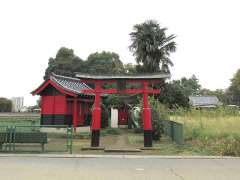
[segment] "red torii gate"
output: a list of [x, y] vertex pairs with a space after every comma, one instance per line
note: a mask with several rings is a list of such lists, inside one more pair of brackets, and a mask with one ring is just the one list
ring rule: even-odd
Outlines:
[[[148, 99], [148, 94], [159, 94], [161, 90], [157, 89], [149, 89], [149, 83], [155, 84], [159, 82], [159, 80], [170, 77], [170, 74], [156, 74], [137, 76], [97, 76], [82, 74], [77, 74], [76, 76], [81, 79], [82, 82], [89, 83], [93, 83], [96, 89], [90, 90], [83, 90], [83, 93], [88, 94], [95, 94], [95, 98], [94, 105], [92, 113], [92, 122], [91, 131], [92, 129], [91, 146], [94, 147], [99, 147], [100, 132], [101, 112], [100, 102], [101, 104], [101, 94], [114, 94], [118, 93], [123, 94], [136, 94], [143, 93], [143, 112], [142, 116], [143, 120], [144, 136], [144, 147], [152, 147], [152, 131], [151, 114], [151, 110], [149, 106]], [[142, 85], [142, 89], [125, 89], [121, 90], [113, 89], [103, 89], [101, 85], [112, 83], [116, 83], [119, 81], [127, 83], [125, 84], [137, 83]]]

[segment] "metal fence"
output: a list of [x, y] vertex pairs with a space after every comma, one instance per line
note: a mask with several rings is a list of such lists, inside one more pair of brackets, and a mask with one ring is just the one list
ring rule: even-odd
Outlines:
[[164, 134], [171, 137], [173, 141], [175, 141], [177, 144], [182, 145], [184, 144], [184, 137], [183, 124], [172, 121], [167, 120], [163, 120]]
[[41, 153], [48, 153], [55, 152], [72, 153], [72, 142], [73, 128], [68, 126], [30, 126], [24, 126], [18, 125], [20, 126], [0, 126], [0, 152], [13, 152]]

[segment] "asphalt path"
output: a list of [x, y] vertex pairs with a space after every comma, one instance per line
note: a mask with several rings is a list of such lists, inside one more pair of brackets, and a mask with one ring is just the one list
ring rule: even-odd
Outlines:
[[97, 158], [58, 158], [36, 157], [0, 157], [0, 180], [121, 180], [153, 180], [151, 179], [158, 180], [240, 180], [240, 159], [229, 158], [225, 159], [198, 159], [150, 158], [103, 158], [105, 157]]

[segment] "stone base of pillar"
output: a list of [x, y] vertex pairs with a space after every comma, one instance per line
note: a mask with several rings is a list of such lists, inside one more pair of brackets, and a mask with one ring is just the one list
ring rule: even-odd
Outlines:
[[91, 147], [99, 147], [100, 137], [100, 130], [92, 130], [91, 143]]
[[144, 147], [152, 147], [152, 130], [144, 130]]

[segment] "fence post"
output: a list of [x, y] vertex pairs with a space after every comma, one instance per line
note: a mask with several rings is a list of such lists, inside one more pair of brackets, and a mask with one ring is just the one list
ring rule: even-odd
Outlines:
[[71, 131], [70, 136], [70, 154], [72, 154], [73, 142], [73, 126], [71, 126], [70, 131]]
[[7, 151], [11, 151], [11, 127], [7, 126], [6, 129], [6, 135], [5, 139], [6, 137], [6, 143], [7, 141], [5, 148]]
[[16, 130], [16, 126], [12, 126], [12, 132], [11, 130], [12, 138], [12, 149], [14, 153], [15, 151], [15, 144]]
[[72, 153], [72, 140], [73, 130], [73, 126], [69, 127], [67, 127], [67, 150], [68, 150], [71, 155]]
[[10, 152], [11, 150], [12, 152], [12, 146], [13, 138], [12, 127], [11, 125], [8, 131], [9, 135], [9, 148], [8, 146]]
[[171, 135], [172, 140], [174, 141], [174, 122], [172, 121], [170, 121]]

